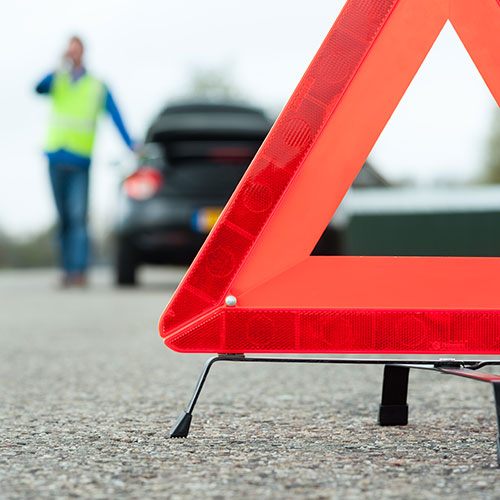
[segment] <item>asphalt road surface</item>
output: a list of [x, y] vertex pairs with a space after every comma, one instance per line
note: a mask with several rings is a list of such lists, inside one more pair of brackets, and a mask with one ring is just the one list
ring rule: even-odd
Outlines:
[[381, 367], [305, 366], [218, 364], [213, 369], [194, 415], [189, 439], [167, 439], [168, 430], [186, 404], [207, 356], [174, 354], [164, 347], [157, 333], [157, 320], [184, 271], [180, 269], [160, 270], [148, 269], [142, 277], [143, 286], [133, 290], [115, 290], [106, 271], [95, 272], [89, 289], [64, 291], [57, 288], [57, 274], [51, 271], [0, 272], [0, 499], [86, 498], [261, 499], [390, 498], [500, 498], [500, 471], [496, 462], [496, 429], [490, 385], [427, 372], [413, 372], [410, 376], [410, 421], [408, 427], [377, 427], [376, 420], [382, 374]]

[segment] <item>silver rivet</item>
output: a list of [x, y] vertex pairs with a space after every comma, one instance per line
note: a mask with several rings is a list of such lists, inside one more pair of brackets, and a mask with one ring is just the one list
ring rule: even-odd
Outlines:
[[225, 302], [227, 306], [235, 306], [237, 302], [237, 298], [231, 295], [226, 297]]

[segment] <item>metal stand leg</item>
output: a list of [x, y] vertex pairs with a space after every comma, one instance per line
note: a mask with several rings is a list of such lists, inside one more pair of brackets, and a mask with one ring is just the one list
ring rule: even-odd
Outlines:
[[407, 399], [409, 372], [409, 367], [404, 366], [386, 365], [384, 369], [384, 373], [381, 403], [379, 407], [378, 424], [382, 426], [403, 425], [407, 425], [408, 421], [408, 410]]
[[499, 466], [500, 464], [500, 382], [496, 381], [492, 382], [494, 394], [494, 398], [496, 410], [497, 423], [498, 427], [497, 444], [497, 456]]
[[189, 403], [185, 411], [183, 411], [174, 425], [169, 432], [169, 437], [174, 438], [179, 438], [188, 436], [192, 418], [192, 413], [202, 390], [211, 368], [213, 364], [221, 359], [218, 355], [209, 359], [206, 363], [204, 369], [199, 378], [196, 387]]
[[497, 458], [500, 466], [500, 376], [478, 371], [487, 366], [500, 365], [500, 360], [459, 360], [451, 359], [429, 360], [419, 360], [324, 358], [247, 357], [243, 354], [220, 354], [209, 359], [199, 379], [191, 399], [186, 409], [169, 432], [169, 437], [188, 437], [193, 411], [210, 370], [213, 364], [218, 361], [256, 363], [289, 363], [322, 364], [361, 364], [384, 365], [384, 373], [382, 395], [378, 418], [378, 423], [383, 426], [400, 425], [407, 425], [408, 419], [407, 393], [410, 368], [429, 370], [489, 383], [493, 386], [498, 428], [497, 443]]

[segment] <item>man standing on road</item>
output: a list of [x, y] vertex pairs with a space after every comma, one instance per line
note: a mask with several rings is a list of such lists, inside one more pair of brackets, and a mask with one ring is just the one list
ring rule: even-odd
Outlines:
[[100, 81], [88, 73], [83, 63], [84, 46], [80, 39], [74, 35], [70, 40], [60, 69], [46, 76], [36, 87], [36, 93], [50, 95], [52, 102], [52, 110], [45, 150], [49, 163], [50, 179], [59, 219], [59, 230], [61, 253], [61, 264], [64, 272], [62, 286], [84, 286], [86, 282], [86, 273], [89, 257], [89, 240], [87, 226], [89, 171], [98, 117], [104, 109], [109, 113], [127, 146], [134, 152], [134, 144], [128, 133], [109, 89]]

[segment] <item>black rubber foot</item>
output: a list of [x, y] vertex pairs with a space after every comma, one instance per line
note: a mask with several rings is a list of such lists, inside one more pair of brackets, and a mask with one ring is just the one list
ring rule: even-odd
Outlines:
[[384, 426], [407, 425], [408, 421], [408, 405], [407, 404], [403, 405], [379, 405], [378, 424]]
[[170, 430], [169, 435], [170, 438], [180, 438], [187, 437], [189, 433], [190, 426], [192, 418], [192, 415], [184, 411], [180, 416], [174, 425]]

